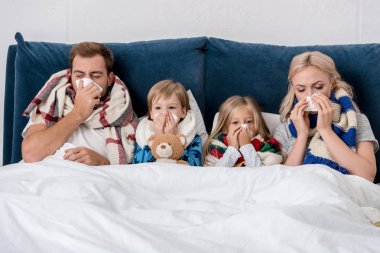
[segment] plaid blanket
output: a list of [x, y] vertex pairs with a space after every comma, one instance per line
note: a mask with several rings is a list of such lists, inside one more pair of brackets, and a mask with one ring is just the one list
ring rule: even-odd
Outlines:
[[[128, 90], [125, 84], [115, 75], [115, 80], [105, 99], [101, 101], [101, 104], [95, 108], [93, 112], [83, 123], [89, 128], [98, 129], [103, 127], [106, 131], [106, 135], [105, 142], [107, 149], [108, 158], [111, 164], [122, 164], [131, 163], [133, 156], [135, 144], [135, 132], [138, 122], [137, 116], [133, 110]], [[51, 127], [74, 108], [74, 102], [75, 93], [70, 82], [70, 69], [66, 69], [58, 72], [52, 75], [26, 109], [22, 115], [29, 116], [34, 124], [44, 124]]]

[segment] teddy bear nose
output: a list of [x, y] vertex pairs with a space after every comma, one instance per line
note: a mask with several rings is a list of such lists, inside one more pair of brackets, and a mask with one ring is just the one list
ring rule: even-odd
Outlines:
[[165, 149], [166, 147], [166, 145], [161, 145], [161, 149]]

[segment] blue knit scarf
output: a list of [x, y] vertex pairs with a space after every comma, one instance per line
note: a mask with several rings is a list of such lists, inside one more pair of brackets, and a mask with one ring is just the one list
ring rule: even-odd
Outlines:
[[[352, 102], [348, 94], [343, 89], [339, 89], [331, 92], [330, 100], [334, 109], [332, 124], [332, 129], [343, 142], [352, 150], [356, 151], [356, 138], [357, 124], [356, 113]], [[320, 134], [316, 131], [316, 127], [318, 115], [316, 114], [310, 114], [309, 117], [311, 129], [309, 133], [310, 142], [307, 149], [304, 161], [304, 164], [324, 164], [344, 174], [347, 174], [347, 170], [343, 167], [339, 166], [336, 162], [330, 155], [324, 142]], [[293, 137], [297, 138], [297, 132], [293, 122], [289, 119], [289, 130]], [[298, 102], [296, 98], [294, 105]]]

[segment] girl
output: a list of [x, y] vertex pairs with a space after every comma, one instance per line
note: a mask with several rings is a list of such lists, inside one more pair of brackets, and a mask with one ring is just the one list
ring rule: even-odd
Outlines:
[[205, 166], [222, 166], [229, 167], [246, 165], [244, 166], [255, 167], [265, 165], [277, 164], [282, 162], [282, 157], [276, 139], [270, 138], [269, 131], [261, 114], [261, 111], [257, 103], [251, 97], [232, 96], [221, 105], [216, 127], [215, 127], [205, 145]]
[[189, 99], [186, 91], [181, 83], [171, 80], [164, 80], [155, 84], [151, 89], [148, 94], [147, 100], [148, 104], [148, 116], [142, 119], [139, 124], [136, 131], [136, 148], [133, 163], [137, 163], [152, 162], [156, 161], [148, 145], [148, 139], [155, 134], [183, 134], [186, 138], [186, 146], [183, 154], [181, 160], [186, 161], [189, 165], [196, 166], [200, 166], [202, 159], [202, 141], [200, 136], [196, 134], [196, 124], [194, 112], [190, 110]]
[[306, 52], [294, 57], [291, 63], [288, 76], [289, 83], [288, 92], [281, 105], [280, 112], [282, 124], [276, 128], [274, 136], [279, 140], [281, 148], [288, 156], [285, 162], [286, 165], [315, 164], [324, 164], [345, 174], [358, 175], [373, 182], [376, 172], [376, 164], [374, 152], [378, 149], [378, 143], [374, 136], [367, 117], [359, 112], [357, 105], [352, 101], [353, 95], [351, 87], [341, 79], [331, 58], [319, 52]]

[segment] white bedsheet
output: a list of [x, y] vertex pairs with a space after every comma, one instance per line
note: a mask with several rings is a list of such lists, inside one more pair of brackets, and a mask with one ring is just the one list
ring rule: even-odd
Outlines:
[[150, 164], [92, 167], [55, 158], [48, 158], [41, 162], [32, 164], [21, 163], [0, 167], [0, 251], [8, 253], [15, 252], [46, 252], [50, 253], [71, 252], [111, 253], [124, 252], [261, 252], [380, 252], [380, 228], [371, 224], [360, 208], [366, 206], [380, 209], [380, 187], [356, 176], [345, 176], [324, 166], [302, 166], [291, 168], [280, 165], [257, 168], [199, 168], [180, 165]]

